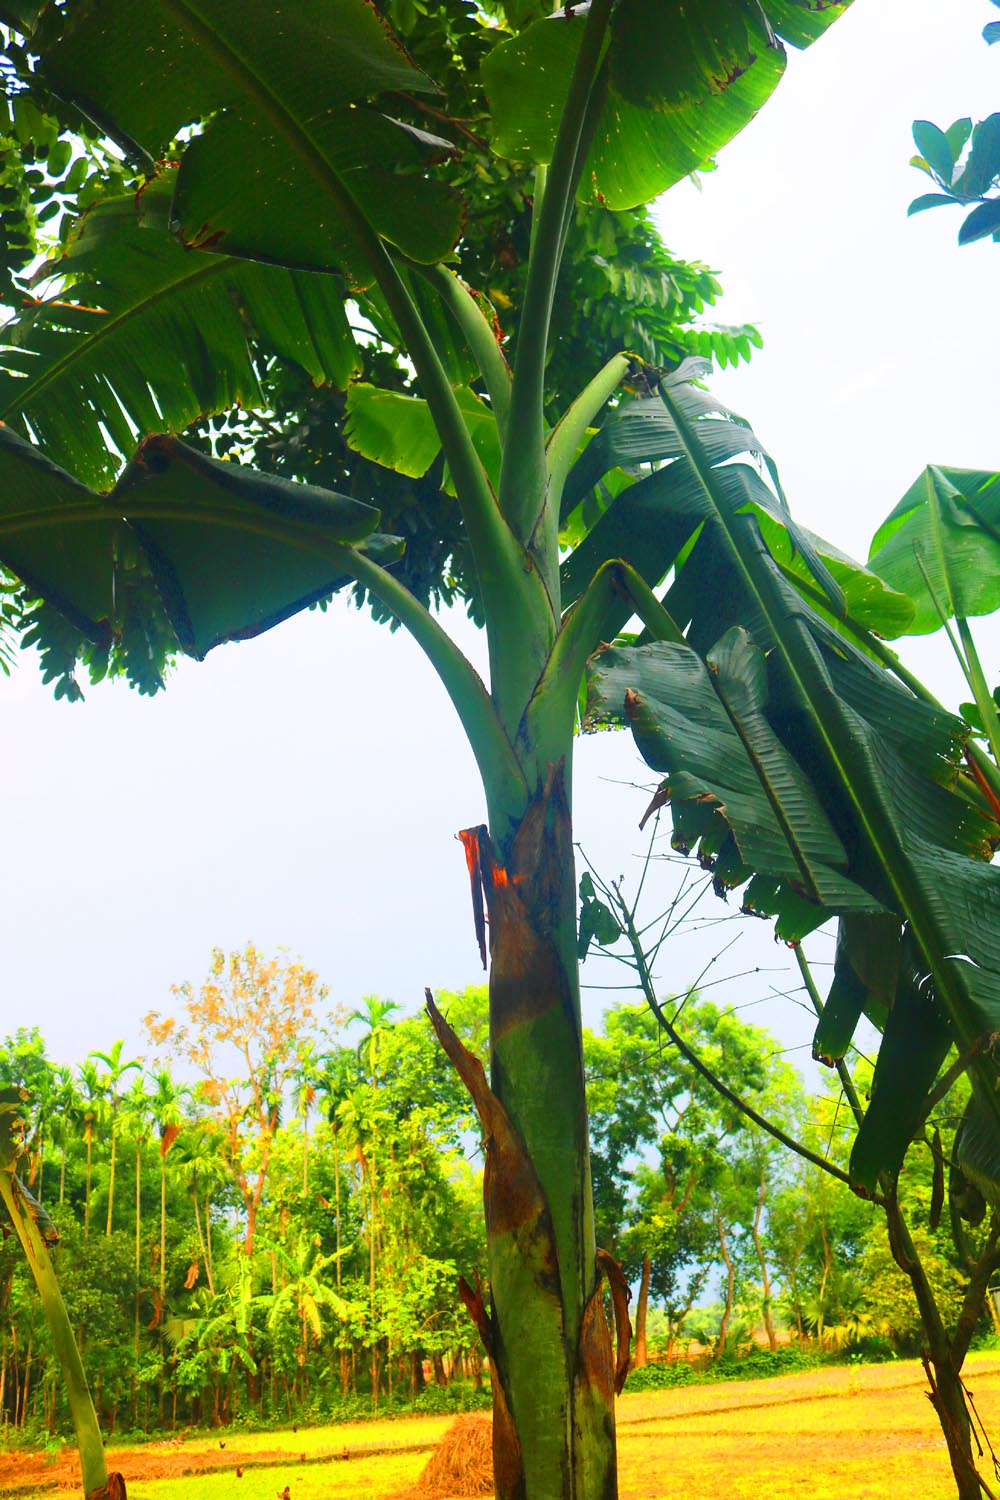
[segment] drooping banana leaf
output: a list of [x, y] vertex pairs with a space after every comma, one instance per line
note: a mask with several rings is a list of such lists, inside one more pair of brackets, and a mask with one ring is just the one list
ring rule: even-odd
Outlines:
[[845, 1056], [863, 1013], [882, 1030], [895, 996], [899, 970], [900, 926], [898, 918], [887, 914], [876, 916], [842, 916], [839, 923], [833, 978], [822, 1016], [817, 1026], [813, 1043], [813, 1058], [830, 1066]]
[[373, 535], [379, 511], [354, 499], [254, 472], [235, 463], [216, 461], [166, 435], [145, 439], [113, 489], [105, 495], [88, 489], [7, 428], [0, 428], [0, 563], [98, 644], [137, 627], [130, 615], [151, 610], [150, 588], [135, 588], [137, 579], [152, 584], [181, 649], [199, 658], [222, 641], [251, 636], [334, 591], [352, 577], [351, 551], [360, 546], [377, 562], [398, 558], [402, 545], [394, 538]]
[[[739, 860], [732, 873], [760, 875], [774, 883], [779, 937], [795, 942], [835, 911], [881, 911], [880, 900], [846, 877], [848, 856], [807, 777], [777, 736], [766, 717], [767, 677], [764, 656], [742, 629], [729, 630], [704, 662], [692, 648], [674, 643], [606, 651], [595, 659], [590, 676], [588, 727], [625, 715], [644, 759], [654, 770], [667, 773], [671, 806], [686, 803], [716, 810], [732, 831]], [[801, 924], [805, 911], [812, 915], [804, 929]]]
[[[437, 87], [412, 61], [377, 10], [362, 0], [286, 0], [277, 4], [251, 0], [209, 0], [196, 6], [181, 0], [150, 0], [138, 7], [129, 0], [75, 0], [65, 18], [52, 16], [53, 42], [43, 29], [36, 38], [48, 84], [108, 128], [117, 127], [122, 146], [152, 161], [161, 158], [181, 127], [245, 100], [249, 80], [238, 59], [295, 112], [310, 120], [335, 107], [370, 98], [390, 89], [432, 94]], [[196, 27], [200, 16], [208, 23], [208, 37]]]
[[[567, 476], [564, 492], [564, 522], [574, 518], [587, 507], [595, 485], [610, 473], [624, 468], [636, 480], [609, 503], [599, 506], [587, 533], [562, 566], [563, 604], [573, 603], [601, 564], [615, 557], [628, 561], [652, 587], [660, 581], [708, 515], [701, 486], [684, 457], [684, 442], [668, 409], [655, 397], [624, 402], [586, 446]], [[794, 584], [823, 599], [831, 620], [844, 615], [883, 636], [897, 636], [912, 620], [912, 604], [876, 575], [795, 523], [782, 499], [748, 463], [736, 468], [731, 461], [742, 456], [756, 459], [777, 482], [776, 468], [749, 424], [692, 381], [708, 372], [704, 361], [690, 359], [664, 381], [687, 420], [695, 425], [702, 454], [732, 494], [734, 506], [753, 510], [770, 551]], [[649, 474], [642, 466], [658, 466]]]
[[335, 277], [300, 273], [254, 263], [186, 252], [172, 238], [141, 226], [139, 216], [160, 214], [162, 201], [147, 190], [137, 204], [131, 196], [100, 202], [85, 216], [53, 270], [70, 278], [70, 285], [25, 312], [0, 345], [0, 420], [35, 438], [54, 461], [71, 468], [87, 483], [102, 487], [114, 480], [122, 459], [109, 451], [95, 413], [122, 455], [130, 453], [138, 437], [170, 426], [177, 432], [199, 417], [239, 405], [252, 410], [262, 399], [248, 337], [252, 331], [265, 348], [299, 365], [315, 383], [345, 387], [360, 363], [345, 311], [343, 284]]
[[[743, 624], [767, 660], [767, 694], [762, 706], [770, 727], [814, 789], [815, 797], [847, 853], [846, 875], [908, 927], [914, 955], [909, 982], [931, 986], [953, 1042], [973, 1059], [978, 1088], [995, 1130], [1000, 1122], [995, 1065], [984, 1050], [984, 1039], [1000, 1029], [1000, 871], [989, 863], [995, 827], [962, 774], [961, 755], [966, 731], [959, 721], [917, 698], [843, 638], [792, 588], [761, 537], [752, 471], [741, 465], [714, 467], [676, 390], [664, 383], [659, 393], [680, 438], [684, 458], [659, 473], [663, 512], [670, 513], [670, 475], [675, 474], [676, 512], [684, 515], [697, 506], [703, 518], [697, 542], [682, 565], [676, 589], [692, 571], [695, 583], [687, 589], [688, 640], [705, 657], [733, 624]], [[887, 1056], [880, 1075], [885, 1098], [918, 1085], [924, 1094], [940, 1061], [938, 1031], [915, 1026]], [[879, 1171], [899, 1167], [899, 1138], [881, 1134], [877, 1116], [858, 1136], [859, 1181], [872, 1187]], [[696, 736], [705, 730], [692, 716], [685, 732]], [[640, 649], [654, 658], [666, 649], [656, 645]]]
[[955, 1037], [928, 977], [923, 959], [908, 932], [902, 943], [898, 980], [880, 1044], [872, 1081], [870, 1101], [851, 1152], [850, 1175], [858, 1185], [870, 1191], [875, 1189], [881, 1172], [898, 1170], [922, 1117], [926, 1098]]

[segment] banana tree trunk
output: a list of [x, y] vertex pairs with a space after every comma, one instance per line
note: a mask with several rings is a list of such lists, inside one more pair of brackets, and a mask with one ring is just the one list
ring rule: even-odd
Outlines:
[[[489, 916], [491, 1077], [458, 1040], [428, 996], [428, 1009], [440, 1039], [476, 1104], [486, 1143], [485, 1202], [491, 1306], [480, 1291], [463, 1284], [462, 1293], [486, 1347], [492, 1368], [494, 1479], [498, 1500], [612, 1500], [616, 1492], [614, 1397], [624, 1379], [628, 1358], [627, 1291], [617, 1266], [595, 1249], [577, 971], [572, 836], [561, 766], [553, 770], [503, 843], [496, 844], [485, 827], [463, 833], [479, 914]], [[607, 1270], [620, 1329], [617, 1360], [604, 1311], [602, 1270]]]

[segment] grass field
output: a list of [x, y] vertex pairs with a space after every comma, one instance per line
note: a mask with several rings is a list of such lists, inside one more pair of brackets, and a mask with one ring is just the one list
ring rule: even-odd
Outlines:
[[[820, 1370], [768, 1380], [625, 1395], [618, 1404], [621, 1500], [659, 1500], [668, 1494], [692, 1500], [948, 1500], [954, 1495], [944, 1442], [925, 1393], [923, 1370], [915, 1363]], [[112, 1452], [111, 1465], [125, 1472], [130, 1500], [275, 1500], [287, 1485], [292, 1500], [389, 1500], [414, 1481], [452, 1419], [427, 1417], [251, 1435], [199, 1435]], [[0, 1496], [13, 1500], [79, 1493], [78, 1471], [69, 1456], [55, 1461], [41, 1454], [0, 1453]], [[1000, 1361], [994, 1353], [967, 1360], [966, 1383], [1000, 1453]], [[992, 1461], [986, 1460], [983, 1475], [993, 1485]]]

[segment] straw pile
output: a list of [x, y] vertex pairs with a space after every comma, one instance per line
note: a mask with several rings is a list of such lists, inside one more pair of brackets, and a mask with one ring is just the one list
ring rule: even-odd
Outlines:
[[490, 1417], [478, 1414], [465, 1414], [458, 1417], [448, 1430], [414, 1485], [406, 1494], [405, 1500], [459, 1500], [463, 1497], [488, 1496], [494, 1493], [492, 1454], [492, 1422]]

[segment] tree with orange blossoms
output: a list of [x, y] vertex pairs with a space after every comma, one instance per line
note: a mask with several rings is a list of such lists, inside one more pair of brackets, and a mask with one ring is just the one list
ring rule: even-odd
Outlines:
[[173, 987], [173, 993], [182, 999], [184, 1015], [180, 1019], [152, 1013], [144, 1021], [151, 1040], [202, 1073], [197, 1095], [222, 1130], [224, 1156], [243, 1203], [245, 1217], [244, 1252], [252, 1256], [257, 1218], [268, 1175], [283, 1102], [301, 1073], [301, 1058], [317, 1008], [327, 994], [316, 973], [285, 957], [266, 958], [249, 942], [243, 951], [225, 955], [221, 949], [213, 950], [209, 977], [197, 991], [189, 981]]

